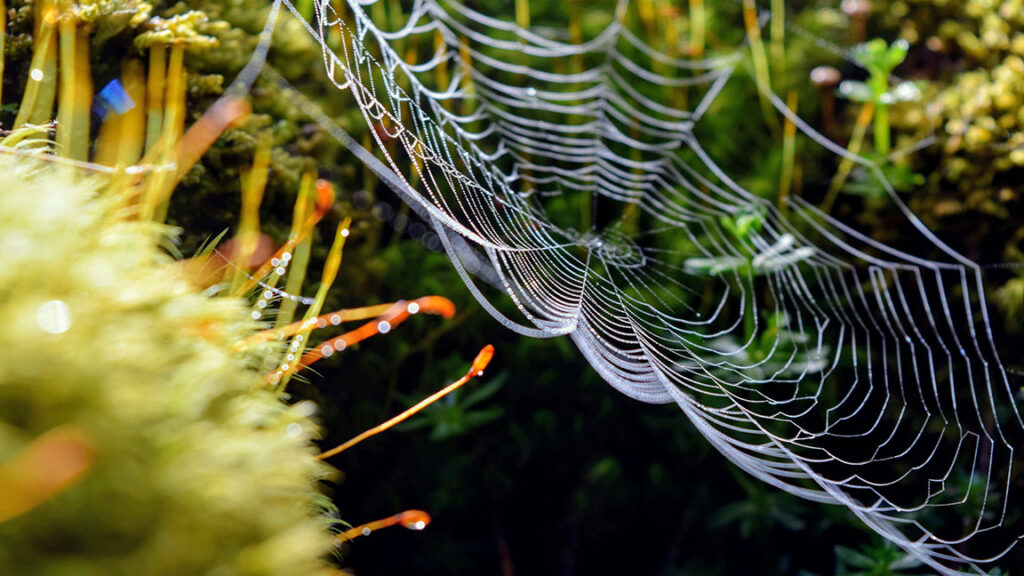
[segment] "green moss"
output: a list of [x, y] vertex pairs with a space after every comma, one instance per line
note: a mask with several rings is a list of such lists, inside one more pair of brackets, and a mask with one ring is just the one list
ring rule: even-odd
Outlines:
[[[82, 479], [36, 508], [0, 524], [0, 574], [150, 575], [185, 574], [307, 575], [328, 573], [326, 558], [332, 539], [318, 484], [331, 470], [315, 458], [313, 408], [308, 402], [289, 406], [261, 387], [263, 377], [256, 368], [271, 348], [246, 356], [235, 352], [235, 343], [255, 330], [243, 301], [203, 296], [177, 277], [177, 267], [156, 245], [167, 238], [167, 229], [118, 219], [113, 195], [99, 195], [100, 182], [71, 183], [63, 171], [5, 154], [0, 157], [0, 172], [9, 192], [0, 196], [0, 378], [0, 462], [7, 462], [35, 439], [56, 428], [77, 430], [96, 458]], [[40, 316], [41, 307], [51, 301], [64, 302], [68, 314], [55, 324]]]

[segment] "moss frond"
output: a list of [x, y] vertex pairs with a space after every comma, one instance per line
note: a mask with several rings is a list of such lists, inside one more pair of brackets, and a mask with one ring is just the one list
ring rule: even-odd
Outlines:
[[56, 429], [73, 429], [95, 457], [89, 469], [71, 485], [31, 509], [0, 524], [0, 574], [201, 574], [302, 575], [330, 573], [325, 557], [333, 542], [317, 481], [329, 477], [332, 470], [317, 460], [312, 404], [286, 405], [261, 385], [258, 352], [235, 353], [236, 343], [256, 331], [243, 301], [204, 297], [179, 277], [170, 257], [156, 247], [168, 230], [160, 225], [116, 218], [117, 192], [104, 191], [101, 180], [73, 181], [66, 171], [13, 155], [0, 155], [0, 172], [9, 192], [0, 195], [0, 426], [0, 463], [10, 462], [36, 440]]

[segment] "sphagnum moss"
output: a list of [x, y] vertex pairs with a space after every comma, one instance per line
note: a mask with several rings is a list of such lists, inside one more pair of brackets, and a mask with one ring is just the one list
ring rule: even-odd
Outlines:
[[66, 171], [12, 154], [1, 154], [0, 175], [5, 187], [0, 200], [0, 510], [14, 510], [0, 520], [0, 574], [132, 574], [303, 575], [331, 573], [326, 557], [333, 540], [317, 481], [330, 476], [330, 467], [317, 460], [311, 404], [287, 405], [263, 386], [253, 348], [239, 354], [235, 345], [256, 330], [244, 302], [228, 298], [208, 298], [179, 278], [170, 258], [156, 246], [168, 235], [164, 227], [122, 219], [112, 212], [118, 204], [97, 180], [70, 179]]

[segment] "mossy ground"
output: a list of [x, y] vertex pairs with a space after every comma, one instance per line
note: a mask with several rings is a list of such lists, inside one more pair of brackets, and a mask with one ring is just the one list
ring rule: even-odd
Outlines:
[[[316, 459], [314, 408], [309, 402], [289, 406], [265, 388], [254, 356], [237, 353], [234, 344], [257, 329], [243, 301], [205, 296], [179, 277], [179, 268], [159, 245], [170, 240], [165, 227], [128, 220], [119, 211], [120, 194], [91, 179], [73, 181], [66, 171], [22, 157], [0, 154], [0, 175], [7, 189], [0, 198], [0, 374], [0, 462], [9, 462], [41, 436], [55, 430], [75, 430], [93, 461], [77, 481], [29, 511], [0, 524], [0, 573], [50, 575], [182, 574], [281, 575], [327, 574], [331, 534], [319, 481], [330, 476], [330, 468]], [[47, 302], [62, 302], [57, 320], [47, 317]]]

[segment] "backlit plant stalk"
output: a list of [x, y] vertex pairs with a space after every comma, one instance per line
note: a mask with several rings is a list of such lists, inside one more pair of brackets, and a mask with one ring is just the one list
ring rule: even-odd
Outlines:
[[771, 40], [772, 70], [777, 85], [783, 85], [785, 78], [786, 65], [785, 58], [785, 27], [786, 23], [785, 0], [771, 0], [770, 11], [771, 9], [770, 22]]
[[[306, 237], [303, 241], [299, 242], [294, 249], [290, 265], [290, 270], [285, 287], [286, 292], [293, 294], [301, 293], [306, 274], [312, 247], [312, 241], [311, 237]], [[297, 234], [308, 214], [312, 212], [315, 200], [315, 174], [308, 172], [303, 175], [293, 211], [292, 228], [289, 236], [293, 237]], [[296, 301], [289, 299], [283, 299], [279, 307], [275, 327], [281, 328], [291, 323], [298, 305]], [[276, 277], [273, 277], [271, 286], [276, 286]]]
[[765, 47], [762, 39], [758, 12], [754, 0], [743, 0], [743, 16], [755, 72], [755, 78], [758, 89], [758, 95], [766, 123], [774, 132], [778, 126], [773, 109], [766, 95], [771, 91], [770, 71]]
[[58, 150], [63, 156], [76, 160], [87, 160], [89, 150], [90, 110], [93, 90], [89, 68], [89, 26], [79, 26], [77, 13], [69, 2], [65, 2], [59, 16], [60, 94], [58, 105], [58, 121], [56, 135]]
[[28, 79], [14, 124], [15, 129], [27, 124], [40, 125], [50, 122], [56, 89], [55, 77], [57, 68], [57, 54], [55, 29], [58, 14], [52, 0], [43, 0], [34, 7], [36, 13], [33, 52]]
[[690, 22], [690, 37], [691, 55], [697, 58], [702, 58], [705, 50], [706, 11], [704, 3], [704, 0], [689, 0]]
[[492, 345], [486, 345], [477, 355], [467, 373], [461, 378], [438, 391], [396, 416], [373, 428], [369, 429], [332, 449], [322, 453], [317, 457], [322, 460], [338, 454], [352, 447], [369, 438], [387, 430], [407, 419], [436, 401], [457, 389], [472, 379], [483, 375], [485, 369], [493, 357], [494, 349]]

